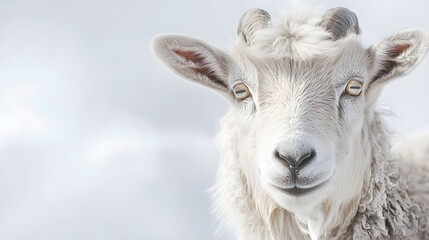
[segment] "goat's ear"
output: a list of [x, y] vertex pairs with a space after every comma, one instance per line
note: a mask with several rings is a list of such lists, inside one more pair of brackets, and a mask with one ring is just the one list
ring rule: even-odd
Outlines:
[[370, 69], [368, 89], [367, 94], [377, 95], [382, 86], [390, 80], [406, 74], [415, 68], [425, 55], [429, 47], [429, 34], [421, 29], [410, 29], [388, 37], [380, 43], [374, 45], [367, 50], [371, 60], [371, 64]]
[[221, 51], [200, 40], [181, 35], [161, 35], [154, 38], [152, 44], [152, 48], [155, 54], [163, 63], [180, 76], [184, 78], [195, 82], [219, 91], [230, 96], [231, 94], [228, 82], [229, 64], [228, 56]]

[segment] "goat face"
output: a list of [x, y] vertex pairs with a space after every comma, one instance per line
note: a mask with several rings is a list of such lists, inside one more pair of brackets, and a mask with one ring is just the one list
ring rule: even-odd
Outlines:
[[367, 142], [363, 141], [365, 118], [371, 118], [372, 106], [379, 94], [381, 87], [390, 80], [409, 72], [423, 57], [427, 50], [429, 38], [425, 32], [417, 29], [408, 30], [389, 37], [365, 50], [358, 41], [359, 29], [356, 16], [345, 8], [330, 9], [322, 18], [311, 17], [285, 20], [273, 26], [267, 13], [262, 10], [251, 10], [242, 17], [239, 28], [239, 37], [229, 53], [225, 53], [200, 40], [180, 35], [162, 35], [154, 40], [153, 47], [157, 56], [177, 74], [187, 79], [211, 88], [224, 96], [232, 103], [234, 110], [228, 118], [234, 140], [224, 138], [235, 146], [241, 169], [252, 191], [263, 191], [282, 207], [296, 212], [306, 210], [335, 194], [335, 200], [341, 202], [360, 191], [370, 160], [364, 150]]
[[248, 176], [257, 176], [265, 190], [282, 206], [289, 209], [315, 203], [322, 201], [329, 192], [341, 190], [346, 192], [352, 187], [346, 185], [349, 176], [352, 180], [360, 163], [348, 161], [353, 153], [353, 141], [362, 129], [365, 103], [363, 90], [368, 71], [366, 50], [354, 39], [345, 39], [333, 46], [333, 51], [328, 54], [315, 56], [307, 60], [302, 60], [287, 58], [257, 58], [239, 50], [231, 54], [233, 68], [229, 81], [236, 96], [237, 121], [240, 128], [240, 142], [243, 147], [241, 155], [249, 155], [244, 158], [255, 163], [249, 171], [257, 171]]

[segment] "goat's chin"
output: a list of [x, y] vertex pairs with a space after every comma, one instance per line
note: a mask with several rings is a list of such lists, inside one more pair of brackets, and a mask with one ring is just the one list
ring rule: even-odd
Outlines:
[[310, 186], [305, 188], [294, 187], [290, 188], [285, 188], [279, 187], [270, 183], [266, 181], [263, 181], [263, 186], [276, 203], [281, 207], [287, 210], [294, 212], [299, 212], [306, 211], [314, 207], [323, 201], [328, 193], [328, 189], [330, 184], [330, 178], [327, 178], [314, 183]]

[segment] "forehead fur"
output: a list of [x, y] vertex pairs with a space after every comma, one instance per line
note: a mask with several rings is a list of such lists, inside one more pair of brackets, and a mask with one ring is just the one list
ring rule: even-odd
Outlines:
[[[264, 82], [276, 85], [285, 80], [293, 80], [298, 83], [303, 82], [311, 83], [311, 79], [317, 80], [318, 85], [326, 81], [333, 81], [334, 84], [341, 84], [353, 77], [358, 77], [363, 81], [365, 80], [368, 61], [366, 50], [355, 36], [348, 36], [348, 37], [335, 41], [328, 51], [317, 55], [313, 55], [309, 58], [299, 59], [297, 58], [261, 55], [258, 56], [259, 52], [252, 51], [252, 49], [238, 48], [233, 48], [230, 55], [233, 60], [233, 71], [231, 71], [231, 84], [237, 80], [245, 81], [252, 88]], [[332, 78], [328, 76], [336, 76]]]
[[[254, 45], [248, 46], [240, 39], [237, 40], [232, 49], [234, 51], [239, 51], [243, 54], [247, 55], [251, 55], [258, 58], [288, 58], [293, 60], [304, 61], [315, 58], [321, 55], [334, 55], [339, 51], [339, 47], [345, 44], [337, 44], [340, 42], [330, 40], [330, 33], [320, 26], [321, 14], [312, 12], [303, 12], [291, 15], [287, 15], [267, 28], [256, 30], [254, 33]], [[356, 34], [351, 34], [345, 38], [349, 40], [356, 38]], [[344, 43], [343, 38], [340, 41]]]

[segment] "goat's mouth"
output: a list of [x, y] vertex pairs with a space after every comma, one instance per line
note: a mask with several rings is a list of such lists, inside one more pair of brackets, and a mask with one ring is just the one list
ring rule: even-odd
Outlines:
[[295, 185], [294, 187], [290, 188], [282, 188], [271, 184], [274, 188], [289, 195], [296, 196], [296, 197], [301, 196], [303, 196], [315, 191], [318, 189], [319, 189], [327, 182], [323, 182], [311, 187], [307, 188], [303, 188]]

